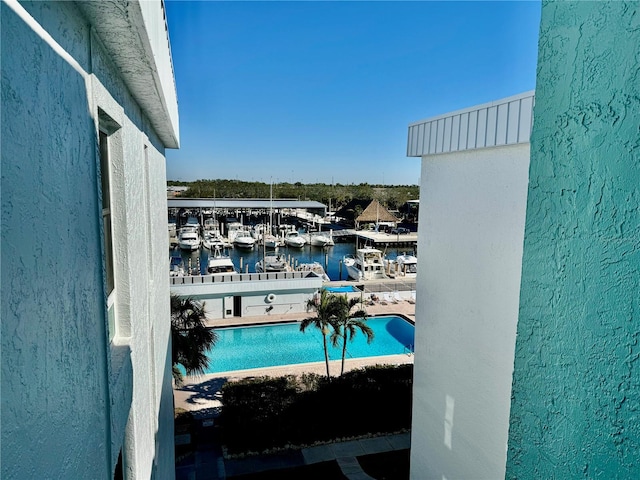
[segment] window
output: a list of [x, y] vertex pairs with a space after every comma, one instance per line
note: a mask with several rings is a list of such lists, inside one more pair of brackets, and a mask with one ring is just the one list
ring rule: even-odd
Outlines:
[[101, 193], [101, 203], [103, 234], [103, 249], [105, 272], [104, 280], [107, 297], [108, 330], [109, 342], [113, 340], [116, 333], [115, 288], [116, 283], [115, 278], [113, 235], [112, 175], [113, 171], [114, 156], [117, 157], [117, 145], [113, 145], [118, 135], [114, 135], [121, 127], [103, 111], [99, 109], [99, 158]]
[[104, 234], [104, 250], [106, 273], [106, 287], [107, 295], [110, 295], [113, 290], [115, 285], [114, 278], [113, 255], [111, 219], [110, 178], [110, 172], [109, 141], [107, 133], [101, 130], [99, 133], [100, 151], [101, 182], [102, 188], [102, 219]]

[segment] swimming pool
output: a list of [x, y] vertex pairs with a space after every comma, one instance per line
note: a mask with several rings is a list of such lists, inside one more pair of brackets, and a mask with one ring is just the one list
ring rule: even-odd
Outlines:
[[361, 291], [355, 287], [351, 285], [347, 285], [345, 286], [328, 286], [323, 288], [326, 290], [332, 293], [356, 292]]
[[[218, 342], [208, 353], [210, 363], [206, 373], [210, 374], [231, 371], [266, 367], [324, 361], [324, 353], [321, 333], [311, 326], [303, 333], [299, 331], [299, 322], [258, 326], [223, 328], [217, 328]], [[386, 316], [382, 317], [370, 317], [367, 323], [374, 331], [375, 337], [371, 344], [367, 344], [365, 336], [359, 331], [353, 341], [347, 344], [346, 359], [386, 355], [401, 354], [413, 349], [414, 339], [414, 326], [400, 316]], [[341, 360], [341, 347], [332, 348], [329, 341], [329, 360]]]

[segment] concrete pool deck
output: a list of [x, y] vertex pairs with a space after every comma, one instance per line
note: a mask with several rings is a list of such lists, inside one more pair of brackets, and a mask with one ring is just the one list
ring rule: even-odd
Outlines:
[[[249, 377], [264, 376], [281, 376], [290, 374], [299, 375], [303, 373], [326, 374], [325, 362], [315, 362], [303, 364], [280, 366], [196, 376], [185, 377], [183, 387], [174, 387], [175, 407], [190, 411], [198, 412], [204, 416], [216, 416], [221, 406], [221, 389], [225, 382]], [[267, 315], [248, 317], [236, 317], [224, 319], [212, 319], [207, 321], [207, 325], [213, 327], [221, 327], [297, 321], [306, 318], [304, 314], [296, 313], [281, 315]], [[345, 360], [345, 370], [347, 371], [377, 364], [390, 364], [399, 365], [413, 362], [413, 354], [403, 354], [374, 357], [370, 357]], [[397, 303], [366, 305], [366, 309], [369, 315], [373, 316], [384, 315], [401, 315], [415, 322], [415, 305], [406, 301], [401, 301]], [[341, 360], [330, 361], [330, 372], [332, 376], [339, 375]]]
[[[257, 325], [267, 323], [272, 323], [301, 320], [309, 316], [313, 316], [312, 311], [308, 315], [304, 313], [277, 314], [246, 317], [232, 317], [206, 320], [207, 326], [216, 327], [221, 327], [251, 325]], [[411, 320], [415, 320], [415, 304], [402, 299], [396, 303], [386, 302], [377, 302], [373, 305], [365, 304], [367, 313], [372, 316], [381, 315], [403, 315]]]

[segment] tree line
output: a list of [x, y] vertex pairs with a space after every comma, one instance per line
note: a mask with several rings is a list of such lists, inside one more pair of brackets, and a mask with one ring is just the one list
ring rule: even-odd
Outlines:
[[[344, 185], [339, 183], [335, 184], [313, 183], [309, 184], [281, 182], [273, 185], [273, 199], [294, 199], [316, 201], [330, 206], [331, 210], [338, 210], [352, 200], [377, 200], [391, 210], [397, 210], [409, 200], [415, 200], [419, 198], [419, 185], [372, 185], [365, 183]], [[270, 198], [271, 185], [263, 182], [252, 182], [237, 180], [220, 179], [206, 180], [202, 179], [190, 182], [168, 181], [168, 186], [186, 186], [190, 188], [180, 196], [191, 198]]]

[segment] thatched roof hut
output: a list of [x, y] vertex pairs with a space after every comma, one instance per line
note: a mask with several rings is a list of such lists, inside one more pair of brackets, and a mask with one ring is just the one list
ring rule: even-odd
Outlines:
[[355, 220], [355, 224], [357, 229], [359, 224], [366, 223], [373, 223], [388, 222], [396, 224], [401, 220], [391, 213], [382, 205], [378, 201], [374, 199]]

